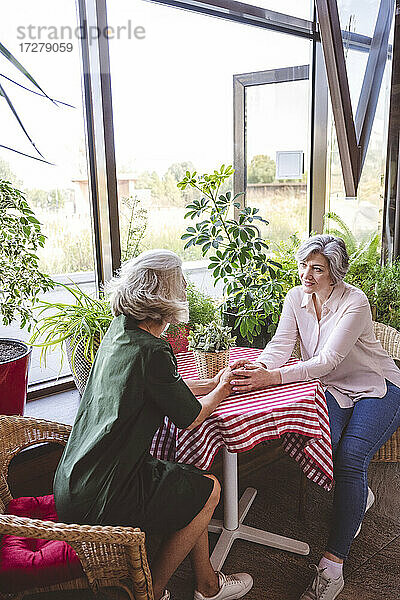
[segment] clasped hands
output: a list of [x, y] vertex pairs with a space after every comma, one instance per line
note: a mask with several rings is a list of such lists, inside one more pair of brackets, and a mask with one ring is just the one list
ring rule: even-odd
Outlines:
[[260, 363], [252, 362], [246, 359], [239, 359], [225, 369], [221, 370], [217, 375], [218, 381], [222, 378], [229, 381], [231, 386], [232, 392], [237, 393], [243, 393], [261, 389], [267, 387], [281, 384], [281, 375], [278, 369], [272, 370], [268, 370], [265, 366]]

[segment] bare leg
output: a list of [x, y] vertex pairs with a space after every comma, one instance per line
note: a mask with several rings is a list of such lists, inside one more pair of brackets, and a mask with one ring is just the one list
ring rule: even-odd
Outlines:
[[195, 577], [196, 585], [196, 589], [202, 593], [205, 597], [211, 597], [218, 593], [219, 589], [219, 583], [218, 578], [210, 562], [209, 553], [208, 529], [206, 528], [200, 536], [190, 553], [190, 558]]
[[[189, 553], [202, 535], [207, 535], [207, 527], [214, 511], [219, 501], [220, 491], [220, 485], [217, 479], [212, 476], [208, 476], [214, 480], [214, 487], [208, 500], [198, 515], [184, 528], [174, 533], [164, 540], [155, 558], [152, 566], [153, 586], [155, 600], [159, 600], [162, 595], [166, 585], [170, 578], [177, 568]], [[199, 551], [201, 558], [201, 563], [205, 562], [202, 553], [207, 549], [207, 557], [209, 563], [208, 550], [208, 537], [207, 540], [207, 545], [205, 549], [204, 539], [200, 544]], [[210, 575], [213, 579], [207, 583], [211, 588], [215, 582], [217, 592], [219, 588], [217, 578], [210, 564], [211, 570]], [[200, 572], [205, 574], [206, 570], [200, 568]]]

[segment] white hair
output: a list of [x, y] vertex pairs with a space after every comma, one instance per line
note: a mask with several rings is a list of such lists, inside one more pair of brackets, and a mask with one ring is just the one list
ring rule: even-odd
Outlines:
[[189, 315], [182, 270], [182, 262], [178, 255], [169, 250], [155, 249], [144, 252], [123, 264], [117, 276], [112, 279], [106, 286], [106, 291], [110, 293], [110, 302], [113, 314], [117, 316], [121, 314], [132, 317], [138, 321], [150, 319], [160, 322], [178, 323], [188, 321]]
[[314, 235], [304, 242], [299, 248], [296, 254], [296, 258], [299, 262], [307, 259], [312, 254], [320, 253], [327, 259], [333, 284], [344, 279], [349, 267], [349, 258], [345, 243], [341, 238], [335, 237], [328, 234]]

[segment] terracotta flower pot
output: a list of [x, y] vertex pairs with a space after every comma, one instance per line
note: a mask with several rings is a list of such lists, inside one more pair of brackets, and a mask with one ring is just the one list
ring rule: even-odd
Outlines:
[[0, 338], [0, 414], [7, 415], [23, 415], [26, 401], [29, 366], [32, 348], [26, 344], [18, 340], [6, 338]]

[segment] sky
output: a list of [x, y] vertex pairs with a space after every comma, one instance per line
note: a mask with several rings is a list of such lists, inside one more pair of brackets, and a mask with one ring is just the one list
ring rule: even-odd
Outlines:
[[[232, 161], [233, 147], [233, 75], [310, 63], [310, 41], [138, 0], [113, 0], [108, 7], [108, 23], [114, 27], [128, 24], [145, 28], [145, 39], [123, 37], [110, 41], [111, 74], [117, 159], [117, 171], [138, 173], [144, 170], [157, 171], [161, 176], [172, 162], [192, 161], [199, 170], [214, 169], [219, 163]], [[69, 187], [71, 180], [79, 175], [79, 166], [83, 166], [85, 153], [79, 39], [64, 40], [73, 44], [73, 52], [23, 52], [20, 43], [49, 40], [43, 31], [41, 40], [27, 39], [28, 26], [32, 24], [34, 36], [38, 37], [38, 26], [77, 26], [75, 0], [56, 2], [48, 0], [14, 0], [11, 9], [2, 18], [0, 25], [0, 40], [32, 74], [50, 96], [71, 104], [76, 108], [55, 106], [46, 99], [34, 96], [1, 79], [25, 125], [43, 155], [57, 166], [48, 166], [0, 149], [0, 158], [6, 160], [26, 186], [45, 189]], [[309, 103], [308, 87], [302, 82], [261, 86], [250, 91], [247, 115], [249, 136], [248, 158], [255, 154], [267, 154], [274, 158], [276, 150], [302, 150], [306, 152]], [[343, 28], [353, 10], [356, 15], [354, 26], [356, 31], [372, 35], [378, 0], [339, 0]], [[0, 97], [0, 143], [31, 154], [34, 150], [21, 132], [4, 99]], [[262, 0], [257, 5], [305, 18], [310, 16], [310, 0]], [[1, 57], [0, 72], [26, 85], [27, 81]], [[361, 75], [365, 65], [362, 58], [356, 57], [354, 70]]]

